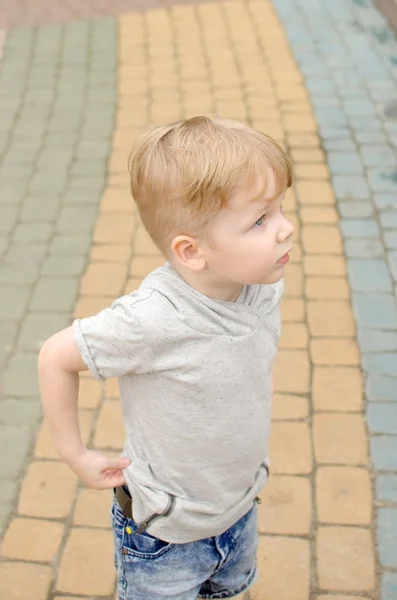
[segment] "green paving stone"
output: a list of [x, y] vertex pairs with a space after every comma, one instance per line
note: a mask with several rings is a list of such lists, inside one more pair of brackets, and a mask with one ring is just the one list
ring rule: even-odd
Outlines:
[[0, 206], [0, 233], [10, 233], [17, 221], [19, 212], [19, 208], [12, 205]]
[[12, 179], [7, 179], [3, 180], [0, 175], [0, 200], [1, 204], [19, 204], [27, 193], [29, 178], [19, 178], [18, 180]]
[[10, 425], [15, 426], [20, 425], [24, 426], [38, 423], [42, 414], [41, 405], [39, 398], [36, 403], [29, 400], [9, 398], [4, 398], [0, 403], [0, 425]]
[[64, 206], [76, 205], [80, 206], [85, 204], [92, 205], [98, 205], [100, 198], [100, 193], [96, 189], [92, 190], [86, 189], [80, 189], [72, 188], [64, 194], [62, 202]]
[[33, 106], [50, 105], [52, 102], [54, 93], [50, 90], [31, 90], [26, 93], [24, 100], [25, 105], [29, 106]]
[[30, 49], [34, 39], [34, 30], [31, 28], [16, 28], [14, 29], [10, 29], [7, 36], [5, 50], [5, 54], [4, 58], [8, 57], [7, 56], [7, 52], [11, 49], [15, 48], [19, 52], [21, 52], [23, 48]]
[[14, 179], [25, 178], [31, 176], [33, 171], [33, 164], [23, 163], [15, 164], [16, 163], [12, 164], [4, 165], [0, 168], [0, 176], [3, 181], [7, 179]]
[[4, 264], [0, 264], [0, 284], [33, 284], [37, 277], [39, 270], [38, 265], [29, 265], [24, 264], [16, 265]]
[[35, 264], [41, 262], [47, 250], [47, 245], [43, 243], [39, 244], [22, 243], [22, 244], [13, 243], [6, 253], [4, 259], [7, 263], [16, 265], [25, 264]]
[[77, 256], [81, 255], [85, 256], [88, 254], [91, 244], [89, 236], [81, 234], [72, 234], [56, 234], [51, 243], [49, 249], [52, 254], [57, 254], [71, 256]]
[[0, 285], [0, 320], [8, 320], [6, 319], [18, 320], [22, 318], [27, 306], [30, 290], [30, 286], [26, 285]]
[[74, 306], [79, 286], [79, 280], [71, 278], [46, 278], [42, 277], [38, 282], [34, 291], [30, 306], [30, 311], [35, 312], [51, 312], [55, 313], [64, 312], [71, 312]]
[[29, 313], [24, 320], [22, 326], [17, 343], [18, 348], [27, 351], [38, 351], [45, 340], [52, 336], [55, 333], [69, 326], [71, 321], [68, 313], [58, 314]]
[[52, 234], [53, 229], [51, 223], [19, 223], [16, 228], [13, 235], [13, 239], [15, 243], [25, 243], [23, 244], [45, 242], [49, 240]]
[[40, 142], [45, 130], [45, 124], [43, 121], [39, 122], [33, 121], [29, 121], [25, 122], [18, 122], [14, 128], [13, 132], [13, 136], [15, 139], [22, 138], [28, 138], [26, 139], [36, 138]]
[[9, 240], [8, 242], [8, 238], [1, 236], [0, 237], [0, 255], [3, 253], [8, 246]]
[[32, 151], [20, 150], [19, 152], [13, 151], [7, 152], [3, 160], [3, 165], [7, 165], [24, 164], [34, 165], [36, 158], [36, 153], [32, 153]]
[[6, 349], [13, 349], [17, 337], [18, 329], [18, 323], [12, 321], [0, 320], [0, 346], [3, 350]]
[[70, 191], [76, 189], [82, 192], [86, 191], [94, 193], [94, 192], [99, 195], [103, 192], [105, 186], [106, 180], [105, 174], [101, 177], [90, 177], [92, 178], [84, 177], [71, 177], [69, 181], [69, 187]]
[[79, 256], [72, 256], [52, 255], [46, 258], [42, 266], [41, 273], [45, 276], [63, 276], [67, 277], [74, 276], [78, 277], [82, 275], [86, 262], [85, 257]]
[[59, 132], [55, 133], [49, 132], [46, 135], [44, 144], [46, 149], [73, 149], [78, 139], [79, 135], [77, 131], [72, 132]]
[[62, 208], [57, 223], [56, 228], [57, 232], [64, 233], [81, 232], [85, 232], [89, 233], [93, 228], [95, 223], [95, 219], [97, 214], [97, 206], [90, 206], [87, 205], [83, 206], [70, 206]]
[[60, 197], [54, 194], [50, 195], [40, 194], [36, 196], [28, 196], [25, 200], [22, 207], [21, 216], [22, 221], [29, 221], [50, 222], [54, 221], [58, 212], [60, 204]]
[[31, 442], [31, 428], [27, 426], [24, 427], [20, 426], [0, 425], [0, 455], [8, 459], [0, 461], [0, 478], [5, 478], [15, 480], [21, 471], [29, 454]]

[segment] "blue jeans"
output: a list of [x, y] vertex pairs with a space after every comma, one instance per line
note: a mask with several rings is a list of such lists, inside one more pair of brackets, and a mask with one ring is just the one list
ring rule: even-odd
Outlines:
[[173, 544], [158, 539], [145, 532], [136, 534], [137, 525], [133, 520], [125, 517], [115, 497], [112, 508], [112, 521], [115, 543], [115, 562], [118, 580], [118, 600], [194, 600], [198, 597], [204, 599], [230, 598], [239, 594], [248, 588], [256, 578], [256, 555], [258, 539], [256, 502], [251, 510], [225, 532], [218, 536], [183, 544]]

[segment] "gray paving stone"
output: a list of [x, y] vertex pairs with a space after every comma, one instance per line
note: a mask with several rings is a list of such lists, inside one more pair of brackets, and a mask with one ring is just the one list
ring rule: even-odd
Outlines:
[[71, 256], [88, 255], [89, 250], [91, 245], [91, 241], [87, 235], [70, 233], [72, 234], [56, 234], [51, 243], [49, 249], [52, 254], [57, 254]]
[[4, 478], [13, 480], [17, 479], [26, 461], [30, 450], [31, 440], [31, 428], [27, 427], [17, 426], [13, 427], [9, 425], [0, 425], [0, 454], [4, 459], [0, 461], [0, 480]]
[[4, 263], [2, 265], [0, 262], [0, 284], [33, 284], [37, 277], [39, 270], [38, 264], [29, 264], [31, 265], [23, 264], [12, 265]]
[[340, 226], [342, 234], [345, 238], [372, 238], [379, 239], [380, 233], [378, 225], [374, 220], [366, 219], [344, 219], [340, 221]]
[[379, 258], [384, 256], [384, 249], [382, 244], [380, 240], [376, 239], [345, 239], [345, 255], [350, 258]]
[[[15, 342], [17, 334], [18, 324], [14, 321], [8, 321], [0, 320], [0, 370], [3, 368], [11, 352], [15, 346]], [[1, 388], [0, 390], [0, 398], [1, 396]]]
[[80, 206], [85, 204], [92, 205], [98, 205], [100, 197], [100, 193], [96, 190], [72, 188], [67, 191], [63, 196], [63, 204], [67, 206], [72, 205], [76, 205]]
[[390, 502], [397, 503], [397, 473], [395, 474], [382, 474], [377, 476], [376, 481], [376, 493], [377, 499], [383, 502]]
[[372, 168], [368, 170], [368, 175], [369, 183], [372, 189], [376, 192], [390, 192], [397, 193], [397, 171], [390, 169], [385, 168], [379, 169]]
[[397, 555], [396, 551], [397, 545], [397, 507], [384, 507], [379, 509], [378, 510], [378, 537], [380, 561], [383, 566], [397, 569]]
[[384, 237], [385, 243], [387, 248], [392, 249], [396, 249], [397, 251], [397, 231], [387, 231], [384, 233]]
[[96, 215], [97, 215], [97, 206], [91, 206], [85, 205], [76, 207], [72, 206], [63, 207], [60, 212], [56, 227], [57, 232], [64, 233], [81, 232], [85, 232], [89, 233], [93, 229]]
[[385, 211], [380, 214], [380, 222], [382, 227], [386, 229], [393, 229], [397, 230], [397, 212], [393, 212]]
[[73, 155], [73, 150], [71, 146], [67, 148], [47, 149], [42, 150], [39, 156], [38, 160], [37, 165], [39, 169], [43, 170], [49, 167], [51, 168], [55, 166], [60, 164], [65, 166], [69, 165], [72, 159]]
[[392, 352], [388, 353], [368, 353], [363, 356], [363, 365], [366, 370], [370, 372], [375, 372], [380, 374], [393, 376], [396, 374], [397, 360], [397, 352]]
[[35, 312], [67, 312], [72, 311], [77, 295], [79, 284], [78, 279], [68, 278], [46, 278], [42, 277], [37, 283], [30, 305], [30, 311]]
[[394, 166], [396, 163], [396, 157], [391, 149], [388, 145], [366, 145], [361, 147], [361, 151], [363, 159], [364, 164], [369, 167], [377, 167]]
[[4, 375], [3, 394], [7, 397], [38, 398], [39, 392], [37, 370], [37, 353], [16, 353], [10, 360]]
[[[107, 168], [107, 161], [102, 159], [90, 160], [85, 160], [81, 159], [76, 161], [72, 164], [70, 172], [72, 176], [78, 176], [88, 177], [95, 176], [103, 176], [103, 173], [105, 173]], [[127, 157], [126, 155], [126, 170], [127, 168]]]
[[0, 233], [10, 233], [14, 226], [17, 220], [19, 211], [18, 207], [11, 205], [4, 206], [0, 206]]
[[18, 485], [17, 481], [13, 480], [6, 480], [2, 477], [0, 488], [0, 535], [4, 531], [11, 511], [11, 507], [16, 499]]
[[56, 194], [52, 194], [48, 195], [44, 194], [40, 194], [36, 196], [30, 195], [24, 200], [21, 212], [21, 217], [22, 221], [39, 222], [52, 222], [55, 220], [60, 207], [60, 196]]
[[383, 144], [387, 143], [387, 138], [383, 131], [368, 131], [362, 130], [364, 131], [355, 131], [354, 136], [359, 144]]
[[23, 244], [12, 243], [6, 253], [4, 259], [6, 263], [17, 265], [24, 264], [35, 264], [41, 262], [47, 250], [46, 244], [41, 244], [35, 243], [36, 244], [21, 243]]
[[372, 434], [376, 433], [397, 434], [397, 403], [390, 402], [386, 403], [377, 402], [379, 403], [371, 403], [367, 408], [367, 420], [369, 429]]
[[0, 256], [2, 255], [4, 251], [8, 248], [9, 242], [8, 238], [6, 237], [0, 236]]
[[71, 132], [70, 131], [63, 133], [54, 133], [48, 132], [45, 138], [45, 149], [62, 149], [64, 148], [69, 149], [73, 149], [79, 137], [78, 132]]
[[329, 152], [328, 157], [327, 157], [329, 166], [333, 174], [360, 174], [363, 172], [363, 168], [362, 163], [358, 154], [353, 152]]
[[15, 229], [13, 235], [13, 241], [16, 243], [26, 244], [30, 243], [34, 243], [47, 242], [50, 238], [52, 234], [53, 229], [51, 223], [27, 223], [19, 223]]
[[397, 329], [397, 308], [393, 296], [388, 294], [382, 294], [368, 293], [364, 294], [354, 293], [352, 296], [352, 300], [355, 316], [358, 322], [359, 327], [374, 329], [389, 329], [393, 330]]
[[8, 182], [8, 184], [2, 184], [0, 188], [0, 202], [3, 206], [7, 204], [17, 205], [21, 203], [25, 195], [26, 195], [27, 187], [26, 183], [21, 185], [15, 182]]
[[355, 175], [333, 175], [332, 179], [334, 190], [338, 200], [350, 200], [354, 199], [359, 200], [368, 200], [370, 196], [370, 190], [367, 181], [363, 176]]
[[28, 301], [28, 297], [30, 292], [30, 286], [26, 285], [0, 285], [0, 320], [17, 320], [21, 319], [26, 309]]
[[378, 373], [369, 373], [366, 382], [366, 397], [369, 402], [386, 401], [397, 401], [397, 378], [385, 376]]
[[68, 182], [69, 191], [75, 190], [84, 191], [89, 191], [97, 193], [99, 195], [101, 195], [104, 189], [106, 182], [106, 178], [104, 174], [101, 178], [100, 176], [94, 177], [71, 177]]
[[397, 351], [397, 332], [380, 330], [378, 331], [373, 329], [369, 330], [361, 329], [357, 332], [360, 348], [365, 353], [372, 352], [393, 351]]
[[73, 276], [80, 277], [83, 273], [86, 262], [85, 256], [64, 256], [57, 254], [59, 255], [51, 255], [46, 258], [42, 266], [41, 273], [45, 276], [56, 276], [60, 277], [62, 276], [69, 277]]
[[397, 572], [383, 572], [381, 579], [381, 598], [385, 600], [393, 600], [397, 595]]
[[68, 326], [71, 320], [68, 313], [49, 314], [37, 313], [28, 313], [23, 322], [19, 337], [17, 343], [18, 348], [25, 351], [38, 351], [45, 340], [58, 331]]
[[10, 425], [15, 426], [19, 425], [26, 426], [37, 425], [42, 415], [42, 411], [40, 399], [37, 397], [35, 401], [31, 399], [27, 400], [20, 398], [17, 399], [13, 398], [6, 398], [0, 401], [0, 425]]
[[397, 195], [390, 193], [378, 193], [373, 195], [374, 202], [376, 206], [379, 210], [397, 210]]
[[389, 265], [391, 270], [391, 274], [394, 280], [397, 281], [397, 252], [393, 250], [387, 252], [387, 256], [388, 262]]
[[383, 260], [355, 259], [349, 258], [347, 261], [347, 267], [351, 289], [355, 291], [392, 292], [392, 282], [387, 268]]
[[46, 171], [48, 172], [36, 172], [30, 184], [29, 188], [31, 192], [43, 192], [47, 193], [50, 192], [59, 193], [65, 188], [67, 180], [66, 175], [60, 176], [58, 172], [56, 174]]

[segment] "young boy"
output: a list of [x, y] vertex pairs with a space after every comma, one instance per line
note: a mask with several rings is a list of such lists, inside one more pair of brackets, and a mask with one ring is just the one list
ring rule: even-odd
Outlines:
[[[97, 489], [115, 487], [112, 511], [119, 600], [193, 600], [199, 598], [232, 598], [254, 582], [257, 541], [256, 500], [269, 475], [267, 453], [272, 388], [271, 371], [280, 332], [279, 308], [285, 266], [288, 262], [293, 228], [282, 212], [283, 197], [292, 180], [290, 164], [280, 147], [266, 135], [233, 121], [198, 117], [150, 130], [141, 138], [131, 161], [131, 189], [145, 227], [169, 262], [147, 276], [138, 290], [115, 301], [111, 307], [94, 316], [77, 321], [45, 342], [39, 356], [39, 373], [43, 405], [59, 454], [88, 485]], [[99, 380], [118, 376], [126, 434], [124, 456], [112, 461], [82, 445], [77, 418], [78, 372], [87, 369]]]

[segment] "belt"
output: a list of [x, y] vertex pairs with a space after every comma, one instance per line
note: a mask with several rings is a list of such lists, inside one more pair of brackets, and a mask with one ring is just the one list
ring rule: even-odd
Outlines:
[[132, 500], [128, 493], [124, 489], [123, 487], [116, 487], [115, 490], [115, 495], [125, 517], [131, 519], [132, 519]]

